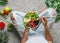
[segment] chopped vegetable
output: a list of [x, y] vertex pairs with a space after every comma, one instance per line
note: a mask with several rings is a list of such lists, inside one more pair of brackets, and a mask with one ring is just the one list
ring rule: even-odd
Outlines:
[[28, 22], [29, 27], [32, 28], [36, 27], [35, 22], [33, 21], [37, 20], [38, 16], [39, 18], [38, 14], [34, 13], [36, 12], [31, 11], [29, 12], [25, 15], [24, 22], [25, 27], [26, 26]]
[[35, 26], [34, 21], [31, 20], [29, 24], [31, 28], [34, 28]]
[[0, 31], [0, 43], [8, 43], [9, 38], [8, 40], [8, 34], [5, 30], [4, 32]]
[[5, 27], [5, 23], [4, 22], [0, 22], [0, 28], [2, 31]]

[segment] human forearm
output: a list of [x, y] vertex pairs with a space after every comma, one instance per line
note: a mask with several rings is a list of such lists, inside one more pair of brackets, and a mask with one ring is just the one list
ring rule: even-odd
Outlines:
[[28, 37], [29, 30], [25, 30], [24, 34], [23, 35], [24, 38]]
[[22, 38], [20, 43], [25, 43], [27, 39], [25, 38], [27, 37], [22, 37]]
[[48, 29], [48, 26], [45, 26], [45, 36], [46, 40], [50, 43], [52, 43], [53, 40], [50, 33]]
[[28, 33], [23, 32], [25, 33], [24, 34], [21, 40], [21, 43], [25, 43], [28, 38]]
[[28, 38], [28, 34], [29, 30], [27, 27], [24, 32], [23, 36], [21, 40], [21, 43], [25, 43]]
[[53, 41], [50, 33], [48, 29], [47, 22], [46, 18], [44, 17], [41, 18], [41, 19], [45, 29], [45, 33], [46, 41], [47, 39], [48, 43], [52, 43]]

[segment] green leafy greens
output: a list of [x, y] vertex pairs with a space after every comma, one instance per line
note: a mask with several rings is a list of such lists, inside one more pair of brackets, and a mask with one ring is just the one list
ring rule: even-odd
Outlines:
[[8, 41], [8, 36], [7, 32], [1, 32], [0, 30], [0, 43], [7, 43]]
[[39, 17], [38, 14], [33, 11], [31, 11], [27, 13], [24, 18], [24, 24], [26, 27], [27, 22], [33, 20], [35, 20]]
[[48, 7], [50, 7], [56, 9], [57, 13], [58, 13], [56, 18], [55, 22], [58, 22], [60, 19], [60, 0], [46, 0], [45, 3], [47, 6]]
[[5, 5], [8, 3], [8, 0], [0, 0], [0, 5], [4, 6]]

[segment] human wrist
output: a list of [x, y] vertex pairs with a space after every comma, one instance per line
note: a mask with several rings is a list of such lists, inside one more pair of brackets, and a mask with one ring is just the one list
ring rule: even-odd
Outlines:
[[27, 40], [28, 39], [28, 35], [23, 36], [24, 39]]
[[25, 38], [28, 37], [28, 33], [26, 33], [22, 36]]
[[48, 26], [46, 26], [45, 29], [46, 33], [48, 30]]
[[44, 27], [45, 29], [49, 27], [47, 26], [46, 24]]

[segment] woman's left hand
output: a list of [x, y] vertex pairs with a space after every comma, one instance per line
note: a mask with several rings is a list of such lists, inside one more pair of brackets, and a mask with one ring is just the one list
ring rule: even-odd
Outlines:
[[27, 41], [28, 37], [29, 28], [26, 26], [25, 29], [21, 42], [21, 43], [25, 43]]
[[23, 33], [24, 37], [27, 37], [29, 32], [29, 29], [27, 25], [25, 28], [24, 35]]

